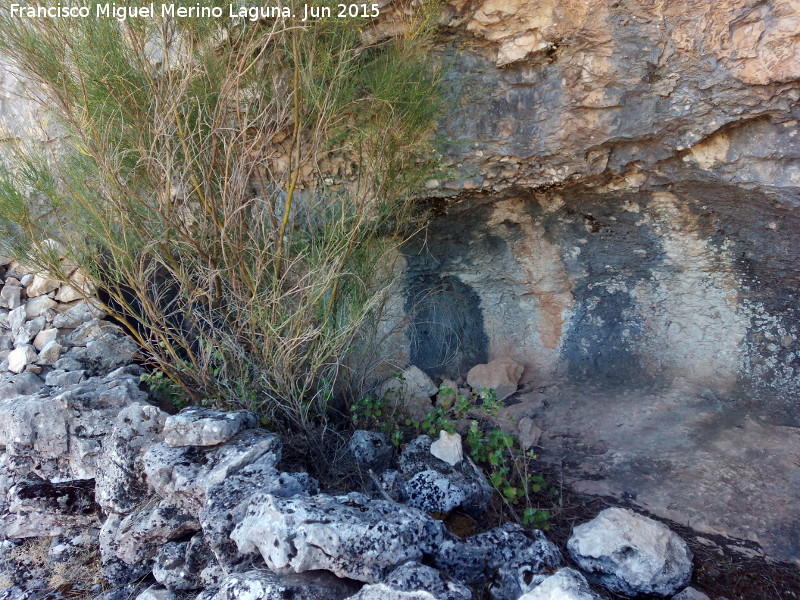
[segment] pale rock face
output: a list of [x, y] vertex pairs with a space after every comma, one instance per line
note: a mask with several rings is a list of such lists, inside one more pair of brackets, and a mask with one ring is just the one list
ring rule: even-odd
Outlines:
[[51, 365], [56, 362], [59, 358], [63, 349], [61, 345], [56, 341], [52, 340], [45, 345], [41, 350], [38, 355], [36, 362], [41, 365]]
[[241, 573], [230, 574], [222, 582], [217, 593], [210, 600], [262, 600], [270, 598], [296, 598], [306, 600], [343, 600], [350, 597], [355, 590], [354, 584], [338, 579], [329, 573], [321, 571], [296, 574], [278, 575], [266, 570], [252, 570]]
[[[509, 355], [526, 367], [521, 382], [548, 389], [546, 404], [571, 406], [540, 421], [548, 452], [554, 440], [579, 439], [584, 447], [556, 448], [553, 460], [571, 465], [585, 490], [637, 497], [635, 504], [666, 518], [758, 542], [771, 558], [799, 562], [800, 542], [790, 531], [800, 517], [793, 450], [769, 454], [767, 441], [737, 437], [740, 416], [750, 411], [776, 428], [800, 428], [799, 308], [800, 247], [786, 243], [800, 234], [797, 200], [800, 157], [798, 3], [789, 0], [741, 1], [654, 0], [646, 2], [587, 2], [583, 0], [449, 0], [442, 20], [458, 40], [457, 50], [445, 49], [453, 78], [471, 92], [463, 105], [442, 115], [440, 134], [451, 142], [443, 152], [453, 171], [427, 192], [442, 208], [420, 240], [404, 250], [404, 273], [392, 307], [412, 307], [381, 329], [399, 331], [390, 355], [416, 365], [433, 377], [462, 378], [473, 365]], [[643, 439], [619, 439], [617, 425], [628, 415], [613, 398], [630, 391], [632, 408], [655, 416], [677, 397], [682, 419], [652, 427], [636, 422]], [[573, 400], [568, 387], [608, 387], [604, 412], [589, 392]], [[716, 396], [728, 398], [722, 409], [725, 432], [709, 426]], [[759, 462], [745, 460], [724, 441], [736, 437]], [[634, 398], [651, 382], [671, 392]], [[659, 467], [639, 477], [641, 463]]]
[[33, 344], [36, 349], [40, 351], [49, 343], [55, 341], [58, 335], [58, 329], [54, 328], [50, 328], [48, 329], [44, 329], [37, 334], [36, 335], [33, 341]]
[[565, 568], [548, 577], [531, 591], [522, 596], [519, 600], [600, 600], [599, 596], [592, 591], [583, 575], [574, 569]]
[[473, 600], [473, 592], [462, 583], [454, 581], [431, 567], [412, 562], [400, 566], [391, 573], [381, 583], [365, 586], [354, 596], [349, 600]]
[[475, 392], [483, 388], [496, 390], [496, 400], [501, 401], [516, 392], [524, 367], [517, 361], [509, 357], [502, 357], [485, 364], [477, 365], [471, 369], [467, 375], [467, 382]]
[[247, 430], [238, 434], [225, 445], [207, 448], [197, 447], [172, 447], [162, 442], [154, 444], [144, 453], [143, 464], [148, 484], [155, 493], [192, 514], [198, 514], [206, 500], [207, 491], [240, 469], [256, 462], [274, 467], [280, 460], [281, 444], [277, 436], [262, 430]]
[[223, 412], [200, 407], [188, 407], [176, 415], [172, 415], [167, 418], [164, 427], [164, 441], [169, 445], [174, 447], [191, 446], [213, 446], [226, 442], [242, 430], [258, 427], [258, 419], [253, 413], [245, 412]]
[[25, 367], [36, 360], [37, 354], [34, 347], [26, 344], [15, 349], [8, 356], [8, 367], [11, 372], [20, 373], [25, 370]]
[[447, 463], [451, 466], [454, 466], [463, 460], [463, 452], [461, 436], [457, 433], [451, 434], [443, 430], [439, 433], [439, 438], [431, 444], [430, 452], [435, 457]]
[[380, 582], [397, 565], [421, 558], [424, 552], [430, 552], [441, 543], [444, 533], [443, 525], [417, 509], [381, 500], [372, 500], [360, 494], [352, 493], [346, 496], [334, 497], [322, 494], [307, 498], [281, 498], [268, 494], [260, 494], [251, 499], [243, 519], [237, 524], [231, 536], [241, 552], [246, 553], [258, 549], [270, 570], [278, 574], [295, 573], [321, 569], [330, 571], [337, 575], [370, 583]]
[[593, 520], [575, 527], [567, 546], [569, 552], [576, 564], [613, 591], [630, 596], [649, 594], [663, 596], [670, 596], [688, 583], [692, 572], [692, 554], [684, 541], [661, 523], [638, 514], [628, 509], [610, 508], [603, 511]]
[[48, 296], [41, 296], [28, 299], [25, 305], [26, 319], [33, 319], [40, 316], [48, 309], [55, 309], [58, 303]]
[[60, 285], [59, 281], [51, 279], [44, 275], [39, 274], [35, 274], [33, 279], [26, 289], [27, 295], [32, 298], [47, 294], [58, 289]]
[[0, 307], [11, 309], [17, 308], [21, 303], [21, 292], [22, 288], [20, 286], [5, 284], [0, 291]]

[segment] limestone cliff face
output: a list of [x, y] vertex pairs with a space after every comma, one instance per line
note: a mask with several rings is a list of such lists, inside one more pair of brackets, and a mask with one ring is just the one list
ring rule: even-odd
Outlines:
[[408, 328], [409, 359], [434, 374], [459, 375], [473, 361], [509, 354], [525, 363], [527, 380], [548, 383], [566, 376], [600, 382], [680, 379], [728, 389], [739, 384], [763, 391], [773, 403], [788, 402], [800, 392], [799, 251], [791, 240], [800, 229], [800, 125], [800, 3], [780, 0], [700, 3], [688, 1], [489, 0], [451, 3], [447, 19], [454, 36], [445, 51], [454, 105], [442, 124], [452, 171], [430, 184], [440, 213], [424, 243], [408, 248], [406, 308], [417, 307], [416, 325]]
[[800, 520], [800, 284], [800, 2], [783, 0], [474, 0], [452, 0], [446, 19], [452, 35], [444, 51], [453, 96], [452, 108], [441, 124], [450, 170], [428, 186], [436, 216], [425, 236], [406, 248], [402, 299], [405, 327], [394, 339], [393, 355], [434, 375], [458, 377], [474, 364], [509, 355], [525, 365], [526, 390], [508, 410], [509, 417], [531, 417], [545, 430], [543, 455], [562, 466], [578, 489], [615, 497], [708, 533], [737, 537], [740, 550], [800, 562], [797, 524]]

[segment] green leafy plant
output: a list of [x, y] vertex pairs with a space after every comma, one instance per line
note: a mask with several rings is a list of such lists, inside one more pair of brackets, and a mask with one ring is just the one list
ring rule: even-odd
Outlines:
[[[19, 19], [0, 12], [0, 49], [33, 84], [34, 95], [57, 116], [65, 132], [63, 152], [47, 155], [21, 146], [12, 166], [0, 174], [0, 228], [5, 249], [36, 268], [61, 278], [62, 261], [79, 266], [103, 292], [104, 306], [137, 339], [143, 355], [192, 400], [255, 410], [273, 423], [308, 429], [325, 412], [331, 391], [345, 380], [347, 359], [364, 323], [378, 310], [391, 282], [391, 258], [405, 238], [419, 227], [413, 209], [414, 193], [433, 168], [430, 138], [441, 106], [439, 77], [429, 55], [439, 8], [433, 0], [417, 3], [391, 39], [376, 34], [367, 18], [327, 18], [305, 23], [282, 18], [266, 21], [207, 19]], [[63, 260], [43, 250], [40, 240], [57, 236], [67, 251]], [[291, 0], [287, 5], [302, 15], [300, 0]], [[78, 0], [93, 9], [96, 0]]]
[[524, 524], [544, 529], [548, 528], [547, 522], [550, 518], [550, 512], [531, 506], [531, 495], [547, 491], [548, 487], [544, 477], [533, 469], [537, 455], [531, 450], [524, 451], [518, 447], [518, 440], [512, 435], [498, 428], [491, 428], [486, 431], [482, 429], [477, 420], [473, 420], [466, 437], [466, 446], [473, 460], [487, 467], [489, 480], [507, 505], [516, 507], [520, 505], [524, 506], [522, 513], [522, 520]]
[[[521, 520], [523, 524], [547, 530], [551, 512], [534, 505], [532, 496], [549, 491], [545, 477], [535, 469], [537, 456], [532, 450], [521, 450], [517, 438], [499, 428], [482, 426], [477, 418], [472, 418], [463, 441], [465, 449], [473, 460], [485, 467], [490, 482], [506, 505], [515, 509], [521, 509]], [[496, 399], [496, 390], [484, 388], [467, 395], [441, 384], [437, 396], [438, 407], [426, 414], [421, 422], [415, 423], [409, 418], [401, 419], [396, 399], [390, 392], [381, 397], [366, 396], [351, 406], [351, 418], [357, 427], [380, 430], [389, 435], [395, 447], [401, 446], [404, 441], [421, 434], [436, 436], [442, 431], [455, 434], [459, 421], [472, 417], [478, 417], [483, 420], [496, 415], [503, 404]], [[403, 378], [399, 372], [394, 376]]]
[[150, 390], [157, 398], [178, 409], [184, 408], [189, 402], [182, 388], [166, 376], [163, 371], [155, 370], [151, 372], [143, 373], [140, 377], [141, 382], [147, 385]]

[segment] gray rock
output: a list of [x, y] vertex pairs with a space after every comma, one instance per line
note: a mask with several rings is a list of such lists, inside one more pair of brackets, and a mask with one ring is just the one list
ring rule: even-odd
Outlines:
[[258, 427], [258, 419], [255, 414], [245, 411], [225, 412], [195, 406], [186, 408], [176, 415], [169, 416], [166, 420], [164, 430], [164, 442], [172, 447], [195, 446], [213, 446], [226, 442], [242, 430]]
[[94, 482], [90, 480], [70, 481], [52, 484], [33, 473], [28, 473], [15, 484], [8, 493], [8, 503], [4, 512], [0, 517], [0, 530], [6, 538], [22, 538], [56, 536], [74, 529], [85, 529], [93, 526], [99, 528], [100, 523], [94, 500]]
[[115, 587], [121, 587], [131, 582], [139, 580], [151, 571], [151, 561], [147, 560], [128, 565], [118, 557], [119, 541], [117, 535], [124, 516], [114, 513], [110, 513], [103, 524], [99, 534], [99, 551], [101, 562], [101, 571], [105, 580]]
[[58, 335], [58, 329], [54, 328], [50, 328], [48, 329], [44, 329], [37, 334], [34, 339], [33, 342], [34, 347], [38, 350], [40, 350], [50, 342], [56, 340]]
[[[541, 531], [528, 529], [513, 523], [506, 523], [501, 526], [462, 540], [458, 538], [448, 539], [441, 544], [434, 557], [435, 566], [454, 578], [468, 584], [481, 584], [494, 579], [493, 588], [495, 598], [514, 600], [526, 590], [520, 583], [530, 584], [543, 574], [559, 566], [562, 558], [558, 548], [548, 540]], [[499, 569], [506, 569], [505, 576], [498, 582], [497, 573]]]
[[157, 586], [150, 586], [136, 596], [136, 600], [176, 600], [176, 594], [170, 590]]
[[197, 590], [220, 583], [222, 578], [222, 573], [217, 564], [214, 556], [207, 544], [202, 534], [197, 534], [188, 541], [184, 542], [168, 542], [159, 549], [154, 559], [153, 568], [153, 575], [157, 582], [174, 591]]
[[156, 504], [148, 503], [138, 507], [135, 511], [123, 518], [114, 534], [116, 557], [128, 565], [134, 565], [154, 557], [159, 549], [166, 543], [186, 534], [199, 531], [200, 527], [197, 519], [166, 501], [162, 500]]
[[567, 549], [577, 565], [610, 590], [629, 596], [646, 595], [668, 596], [685, 586], [691, 580], [692, 566], [692, 554], [684, 541], [661, 523], [640, 515], [629, 509], [609, 508], [601, 512], [595, 519], [574, 528], [572, 536], [568, 542]]
[[394, 570], [385, 580], [378, 584], [364, 586], [359, 593], [354, 596], [349, 600], [473, 600], [473, 592], [462, 583], [454, 581], [433, 568], [416, 563], [406, 563]]
[[388, 400], [391, 406], [402, 411], [415, 420], [422, 420], [427, 413], [433, 410], [433, 406], [429, 398], [436, 393], [438, 389], [429, 376], [415, 366], [411, 366], [384, 382], [377, 390], [377, 397]]
[[329, 570], [338, 576], [371, 583], [379, 582], [397, 565], [422, 558], [423, 553], [432, 553], [443, 539], [444, 529], [442, 524], [416, 509], [381, 500], [371, 500], [360, 493], [337, 497], [319, 495], [308, 498], [281, 498], [268, 494], [260, 494], [251, 499], [243, 519], [236, 526], [231, 536], [241, 552], [250, 552], [257, 548], [271, 570], [277, 573], [301, 572], [319, 569]]
[[448, 513], [456, 508], [466, 504], [467, 497], [464, 489], [449, 476], [434, 470], [426, 470], [415, 475], [403, 484], [402, 495], [408, 505], [418, 508], [428, 513]]
[[418, 397], [425, 397], [429, 398], [437, 393], [438, 389], [429, 376], [416, 366], [411, 366], [384, 382], [379, 388], [378, 395], [380, 398], [394, 396], [402, 401], [408, 399]]
[[56, 341], [50, 341], [42, 348], [37, 357], [36, 362], [41, 365], [51, 365], [57, 361], [63, 349], [61, 345]]
[[290, 598], [298, 600], [343, 600], [351, 596], [356, 589], [352, 582], [341, 580], [329, 573], [322, 571], [311, 571], [298, 574], [278, 575], [265, 570], [252, 570], [247, 572], [231, 574], [223, 582], [213, 600], [269, 600], [281, 598]]
[[460, 434], [456, 433], [451, 434], [444, 430], [440, 430], [438, 439], [431, 444], [430, 451], [433, 456], [443, 461], [452, 466], [456, 465], [463, 460], [463, 451], [462, 442]]
[[55, 563], [67, 563], [77, 558], [80, 560], [80, 555], [84, 555], [97, 549], [98, 542], [99, 528], [91, 528], [83, 530], [53, 537], [47, 555], [49, 560]]
[[45, 317], [40, 315], [27, 321], [19, 328], [15, 338], [15, 344], [18, 345], [31, 342], [47, 325], [47, 321]]
[[8, 314], [8, 325], [12, 335], [16, 336], [26, 319], [25, 308], [24, 306], [20, 306], [15, 309], [10, 311]]
[[86, 377], [86, 372], [83, 370], [71, 370], [69, 371], [59, 369], [48, 372], [45, 376], [45, 381], [46, 385], [56, 388], [65, 388], [82, 382]]
[[66, 356], [64, 356], [57, 361], [53, 366], [55, 370], [70, 371], [80, 370], [84, 369], [84, 365], [79, 359], [84, 358], [84, 355], [76, 355], [76, 348], [70, 348]]
[[600, 600], [599, 596], [592, 591], [588, 583], [582, 574], [574, 569], [566, 568], [559, 570], [554, 574], [545, 578], [543, 582], [518, 600]]
[[[381, 473], [378, 479], [383, 492], [396, 502], [402, 502], [402, 491], [405, 481], [401, 473], [396, 470], [390, 469]], [[383, 498], [383, 493], [378, 492], [373, 483], [371, 488], [375, 496]]]
[[102, 439], [102, 452], [98, 458], [96, 472], [96, 500], [104, 510], [125, 514], [130, 512], [146, 498], [147, 490], [142, 459], [145, 452], [154, 444], [161, 441], [164, 422], [168, 415], [157, 407], [144, 403], [135, 403], [124, 408], [116, 415], [116, 420], [110, 433]]
[[348, 449], [358, 465], [364, 469], [371, 469], [377, 473], [381, 473], [389, 466], [393, 453], [393, 448], [386, 435], [380, 432], [361, 430], [356, 430], [349, 441], [348, 445]]
[[429, 512], [447, 512], [458, 507], [471, 514], [479, 514], [485, 510], [493, 494], [493, 489], [479, 467], [468, 456], [453, 466], [432, 455], [430, 449], [432, 441], [429, 436], [421, 436], [406, 445], [398, 460], [399, 469], [407, 479], [402, 488], [402, 495], [406, 503]]
[[205, 502], [208, 489], [244, 467], [257, 461], [268, 466], [274, 466], [279, 462], [281, 453], [281, 442], [274, 434], [261, 430], [247, 430], [238, 434], [225, 445], [208, 448], [196, 447], [174, 448], [162, 442], [152, 445], [144, 455], [143, 464], [148, 483], [155, 493], [194, 515], [199, 513]]
[[57, 302], [47, 296], [41, 296], [28, 299], [25, 304], [26, 319], [33, 319], [43, 315], [47, 309], [53, 309], [59, 306]]
[[474, 391], [478, 391], [482, 389], [491, 389], [496, 391], [496, 400], [501, 401], [517, 391], [518, 384], [524, 369], [524, 365], [509, 357], [502, 357], [485, 364], [476, 365], [469, 372], [467, 376], [467, 382]]
[[672, 600], [710, 600], [709, 596], [702, 592], [690, 586], [673, 596]]
[[0, 379], [0, 401], [17, 396], [25, 396], [35, 394], [42, 390], [45, 386], [45, 382], [35, 374], [28, 372], [24, 372], [17, 375], [7, 376]]
[[100, 439], [108, 433], [119, 411], [130, 404], [143, 401], [147, 396], [138, 388], [138, 380], [131, 376], [110, 378], [96, 378], [50, 396], [23, 396], [0, 401], [0, 443], [11, 456], [23, 456], [56, 462], [61, 465], [60, 479], [94, 479], [96, 460], [101, 450]]
[[208, 489], [204, 506], [199, 516], [205, 537], [218, 562], [227, 569], [238, 563], [242, 556], [235, 543], [230, 537], [235, 525], [243, 519], [250, 500], [257, 494], [269, 494], [282, 497], [307, 496], [317, 492], [317, 482], [306, 473], [288, 473], [276, 471], [269, 456], [266, 461], [253, 463], [244, 467]]
[[108, 332], [102, 338], [87, 342], [85, 360], [91, 373], [102, 375], [127, 364], [133, 359], [139, 349], [132, 340], [121, 332], [116, 333]]
[[12, 351], [8, 356], [8, 367], [11, 372], [16, 373], [20, 373], [24, 371], [26, 366], [36, 360], [37, 354], [35, 349], [32, 345], [25, 344]]
[[77, 302], [62, 313], [57, 316], [53, 321], [53, 326], [57, 328], [75, 328], [83, 323], [88, 322], [96, 318], [104, 316], [104, 312], [98, 307], [86, 300], [82, 300]]
[[33, 298], [47, 294], [58, 289], [60, 282], [54, 279], [52, 279], [42, 274], [34, 274], [34, 277], [27, 287], [26, 290], [28, 297]]
[[5, 284], [0, 291], [0, 307], [11, 309], [15, 309], [21, 305], [21, 293], [22, 289], [21, 286]]

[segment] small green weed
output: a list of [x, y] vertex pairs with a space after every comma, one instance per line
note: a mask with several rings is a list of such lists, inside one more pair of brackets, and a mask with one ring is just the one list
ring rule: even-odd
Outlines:
[[140, 381], [148, 386], [150, 390], [158, 399], [167, 403], [178, 409], [186, 407], [189, 403], [189, 399], [182, 388], [160, 370], [155, 370], [148, 373], [143, 373], [140, 377]]
[[[473, 460], [485, 467], [490, 482], [506, 505], [515, 509], [523, 507], [521, 517], [523, 524], [547, 530], [551, 512], [532, 506], [532, 495], [549, 491], [544, 476], [534, 470], [537, 455], [533, 451], [520, 449], [517, 438], [497, 427], [482, 427], [478, 419], [473, 418], [464, 440], [465, 449]], [[357, 427], [380, 430], [388, 435], [397, 449], [407, 440], [422, 434], [434, 437], [441, 431], [456, 433], [458, 422], [472, 416], [478, 418], [496, 416], [503, 402], [496, 400], [496, 390], [484, 388], [470, 395], [464, 395], [442, 384], [437, 395], [439, 405], [417, 424], [408, 418], [401, 419], [396, 399], [387, 394], [380, 398], [366, 396], [351, 407], [351, 418]]]
[[519, 448], [516, 437], [498, 428], [492, 428], [485, 432], [476, 420], [472, 420], [466, 439], [466, 447], [474, 460], [487, 468], [490, 482], [507, 505], [515, 507], [524, 505], [522, 520], [524, 524], [543, 529], [548, 529], [547, 522], [551, 516], [550, 512], [531, 506], [531, 495], [548, 491], [547, 483], [542, 475], [531, 470], [537, 455], [531, 450], [525, 451]]

